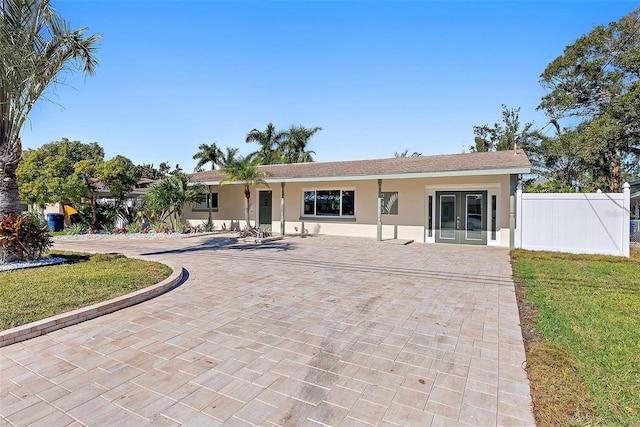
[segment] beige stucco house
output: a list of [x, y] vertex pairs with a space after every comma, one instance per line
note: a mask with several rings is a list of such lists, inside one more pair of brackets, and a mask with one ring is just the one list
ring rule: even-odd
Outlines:
[[[365, 160], [258, 166], [270, 175], [265, 180], [268, 184], [251, 189], [251, 222], [278, 233], [293, 234], [303, 233], [369, 237], [381, 239], [406, 239], [418, 242], [433, 242], [509, 246], [510, 214], [510, 198], [514, 193], [519, 175], [529, 173], [532, 166], [523, 151], [509, 151]], [[219, 185], [225, 176], [218, 170], [195, 173], [190, 180], [206, 185], [210, 192], [206, 202], [186, 209], [185, 215], [193, 226], [207, 221], [210, 208], [214, 225], [218, 229], [244, 225], [245, 201], [242, 184]]]

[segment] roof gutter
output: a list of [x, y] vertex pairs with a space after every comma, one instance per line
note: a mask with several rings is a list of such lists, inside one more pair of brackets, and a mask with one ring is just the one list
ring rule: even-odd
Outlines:
[[[531, 167], [513, 167], [515, 168], [491, 169], [441, 171], [433, 172], [423, 172], [407, 173], [385, 174], [353, 175], [326, 176], [310, 177], [267, 177], [263, 178], [265, 182], [269, 183], [294, 182], [309, 182], [332, 181], [356, 181], [382, 179], [408, 179], [429, 178], [492, 175], [526, 174], [531, 172]], [[221, 180], [209, 180], [207, 181], [198, 181], [194, 183], [190, 183], [190, 185], [198, 184], [209, 185], [220, 185]]]

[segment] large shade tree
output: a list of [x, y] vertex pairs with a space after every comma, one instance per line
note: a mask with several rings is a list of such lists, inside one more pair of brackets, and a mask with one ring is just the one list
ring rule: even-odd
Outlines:
[[539, 107], [553, 120], [569, 118], [581, 125], [575, 127], [582, 135], [581, 160], [590, 176], [606, 185], [611, 192], [619, 191], [622, 177], [626, 168], [637, 163], [640, 158], [640, 7], [616, 22], [595, 27], [591, 32], [579, 38], [572, 44], [566, 47], [563, 53], [548, 65], [541, 76], [541, 84], [548, 90]]
[[521, 108], [510, 108], [503, 104], [501, 114], [503, 119], [490, 126], [488, 124], [473, 126], [474, 138], [474, 144], [469, 148], [473, 152], [500, 151], [513, 149], [516, 142], [519, 148], [525, 148], [529, 146], [532, 139], [536, 139], [536, 134], [533, 128], [533, 123], [528, 122], [521, 126], [519, 113]]
[[28, 204], [41, 207], [50, 203], [79, 203], [82, 197], [93, 199], [91, 193], [97, 191], [97, 167], [103, 162], [104, 150], [98, 143], [85, 144], [78, 141], [71, 141], [65, 137], [60, 141], [56, 141], [45, 144], [38, 148], [25, 150], [16, 173], [20, 187], [19, 197]]
[[576, 129], [561, 128], [557, 121], [553, 120], [550, 123], [555, 130], [555, 134], [550, 136], [540, 133], [540, 143], [537, 148], [538, 157], [542, 166], [537, 171], [559, 187], [567, 189], [576, 186], [585, 186], [584, 173], [581, 161], [581, 153], [584, 142], [582, 133]]
[[221, 170], [225, 175], [221, 182], [221, 186], [231, 183], [240, 183], [244, 185], [244, 195], [246, 200], [245, 213], [246, 228], [251, 228], [250, 219], [250, 200], [251, 194], [250, 187], [258, 185], [268, 185], [264, 178], [269, 177], [269, 172], [258, 170], [259, 160], [248, 157], [240, 157], [234, 162]]
[[21, 199], [31, 205], [42, 207], [47, 204], [54, 203], [68, 204], [80, 210], [85, 203], [91, 207], [91, 224], [95, 229], [99, 228], [98, 219], [98, 191], [108, 188], [112, 198], [116, 201], [115, 208], [123, 214], [128, 214], [124, 202], [138, 181], [139, 171], [128, 158], [120, 155], [103, 162], [104, 150], [97, 142], [86, 144], [64, 138], [60, 141], [56, 141], [45, 144], [39, 148], [25, 150], [16, 173], [19, 184], [19, 194]]
[[86, 27], [72, 32], [68, 23], [60, 17], [47, 0], [1, 0], [0, 5], [0, 216], [10, 213], [18, 213], [19, 208], [18, 187], [16, 172], [21, 156], [20, 130], [34, 105], [42, 96], [46, 89], [59, 82], [61, 72], [75, 68], [80, 69], [88, 75], [93, 75], [97, 64], [95, 55], [96, 43], [102, 36], [92, 35], [85, 37]]

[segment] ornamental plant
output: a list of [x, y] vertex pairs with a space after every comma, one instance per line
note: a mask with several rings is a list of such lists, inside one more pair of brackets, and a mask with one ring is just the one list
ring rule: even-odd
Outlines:
[[0, 263], [4, 263], [11, 260], [21, 260], [23, 261], [40, 259], [45, 252], [52, 246], [53, 242], [50, 235], [48, 226], [40, 221], [37, 215], [30, 213], [22, 215], [9, 214], [4, 216], [0, 223]]

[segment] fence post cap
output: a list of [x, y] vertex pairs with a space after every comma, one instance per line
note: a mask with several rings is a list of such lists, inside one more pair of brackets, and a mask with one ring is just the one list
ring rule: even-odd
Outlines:
[[622, 187], [625, 190], [629, 190], [630, 188], [630, 184], [627, 182], [625, 182]]

